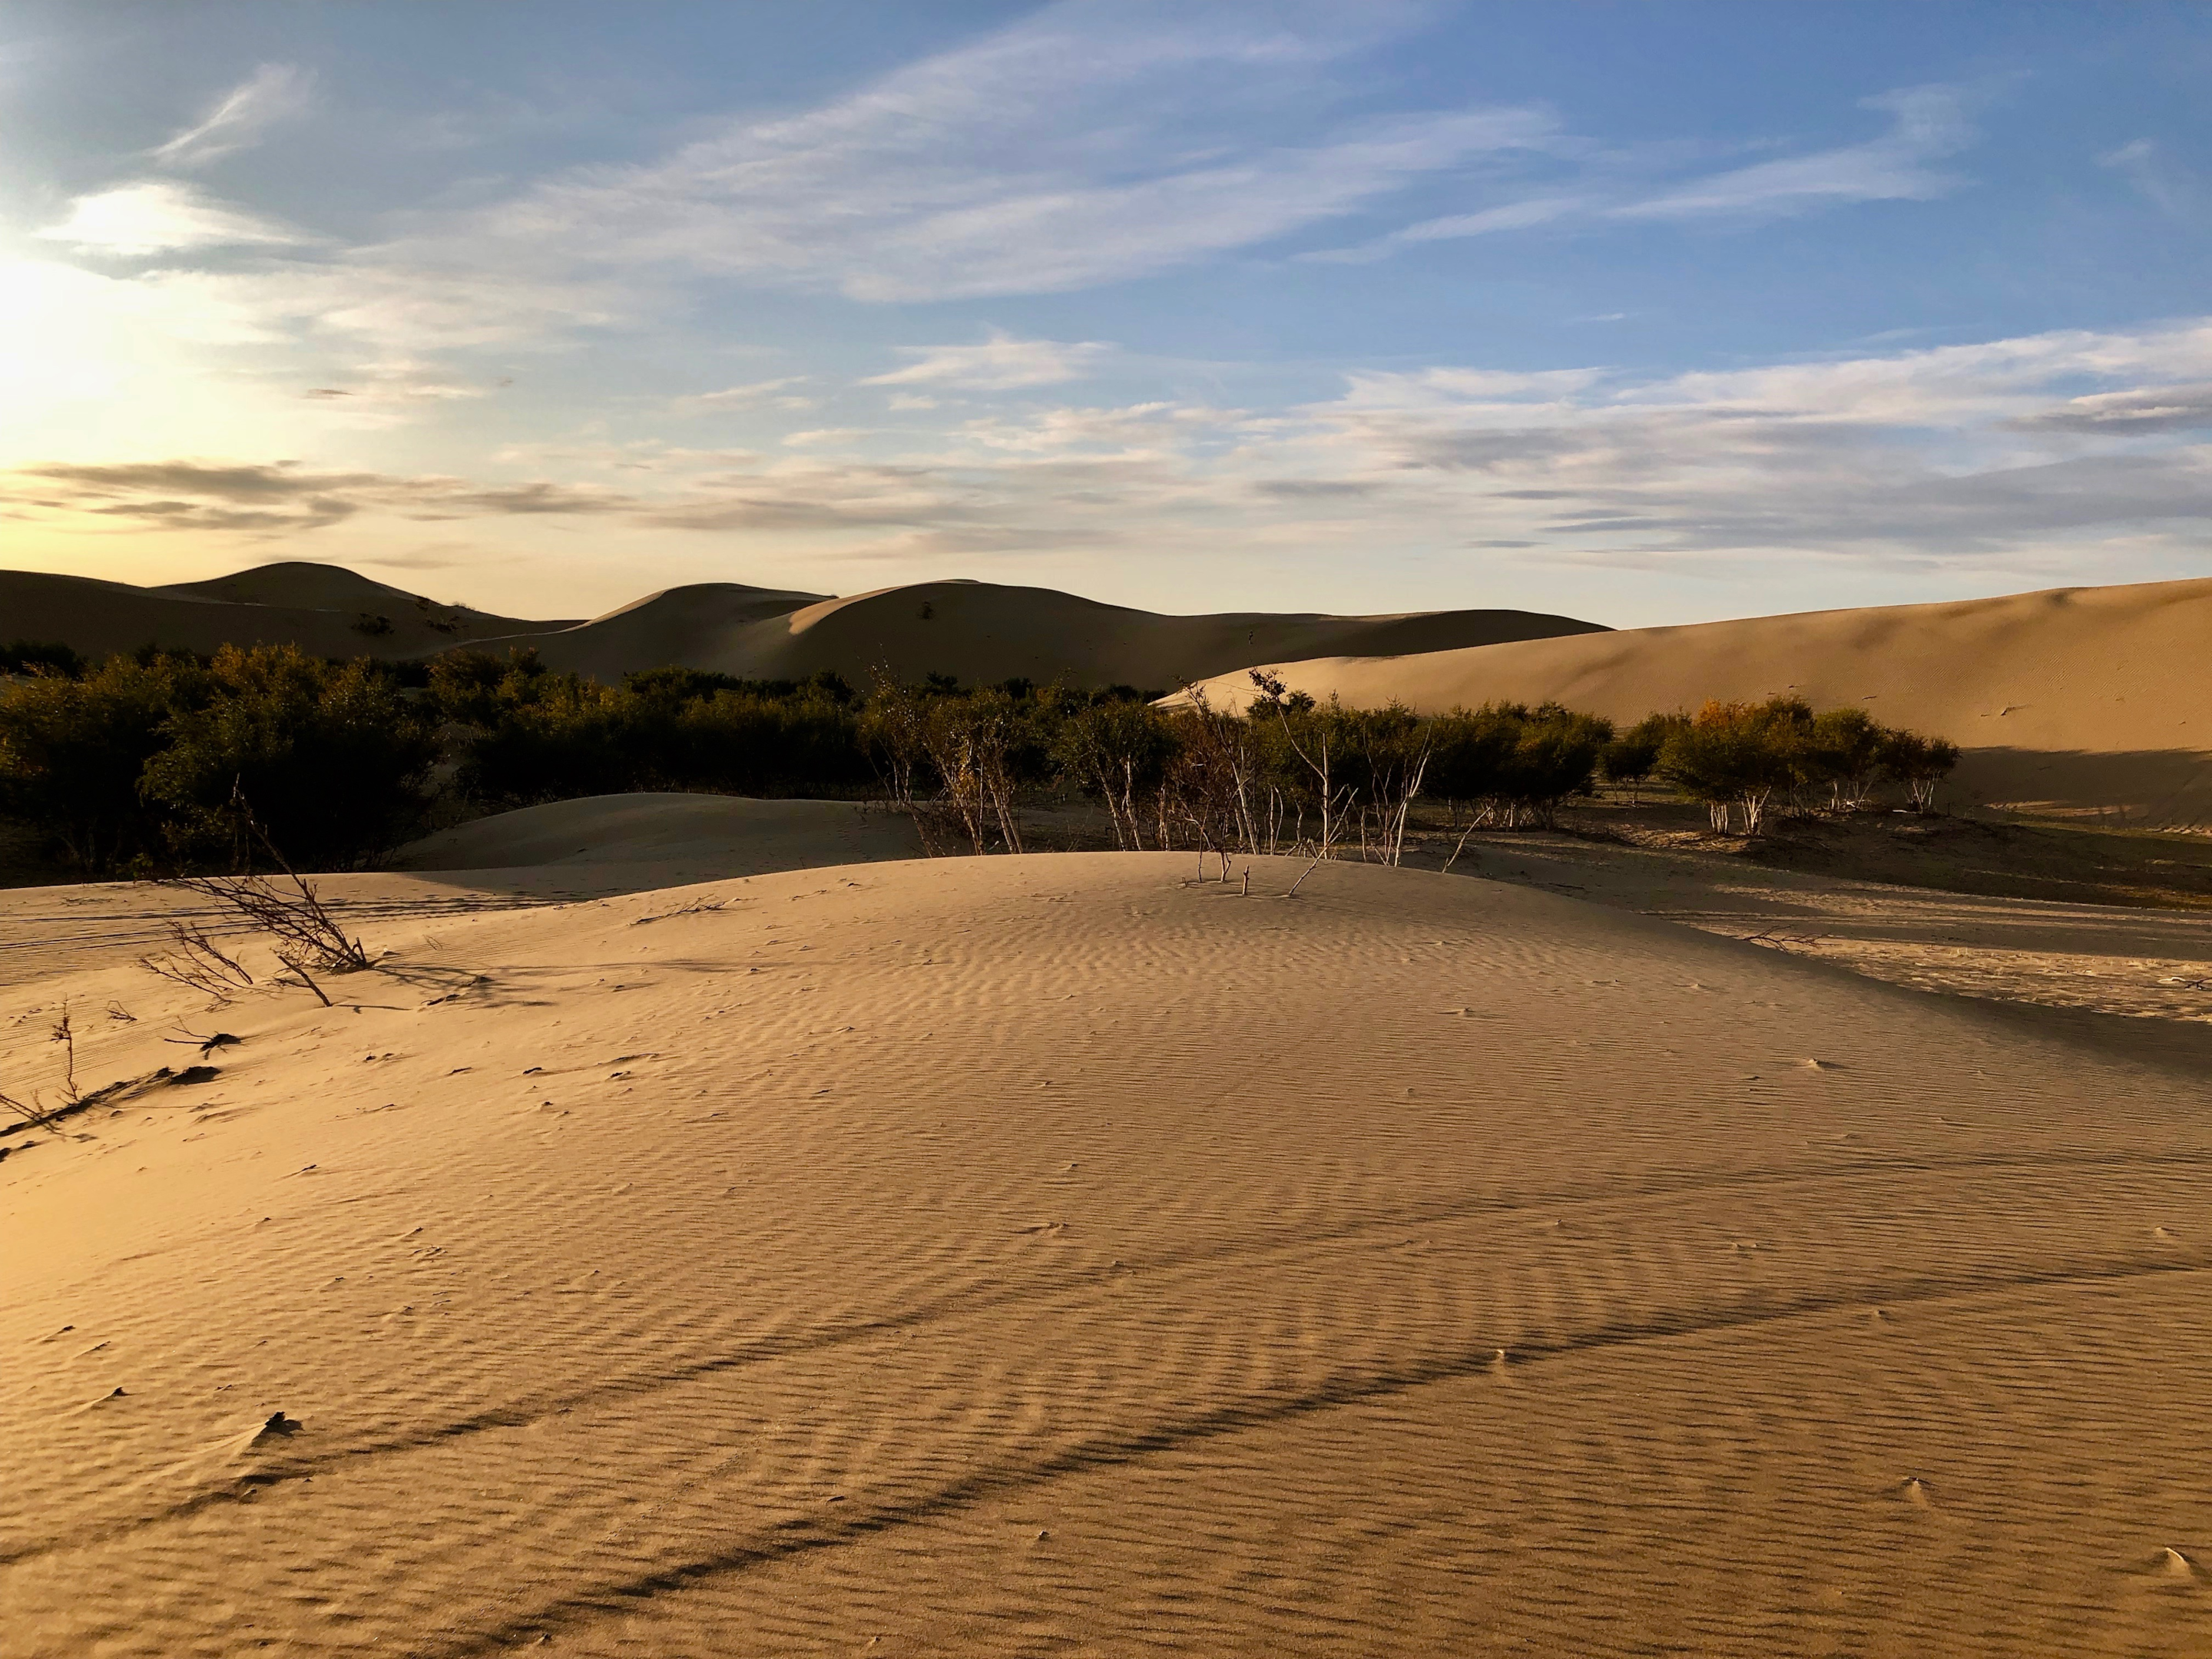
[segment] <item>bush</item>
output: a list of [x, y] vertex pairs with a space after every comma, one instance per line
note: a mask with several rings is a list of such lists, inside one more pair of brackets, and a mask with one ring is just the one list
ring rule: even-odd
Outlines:
[[1805, 744], [1812, 720], [1811, 708], [1799, 699], [1775, 697], [1762, 704], [1710, 702], [1669, 734], [1662, 747], [1659, 769], [1679, 789], [1709, 805], [1714, 828], [1724, 834], [1731, 828], [1731, 808], [1741, 808], [1747, 836], [1759, 835], [1772, 794], [1802, 781]]
[[163, 832], [173, 853], [185, 863], [245, 865], [233, 803], [242, 797], [288, 858], [310, 868], [352, 864], [412, 833], [428, 801], [428, 775], [438, 751], [425, 712], [366, 660], [335, 665], [289, 647], [225, 648], [217, 653], [204, 676], [204, 696], [173, 708], [165, 727], [166, 744], [143, 767], [141, 794], [167, 811]]
[[204, 688], [188, 682], [198, 671], [160, 659], [150, 665], [118, 656], [76, 679], [44, 675], [0, 691], [0, 811], [36, 827], [46, 852], [58, 852], [88, 875], [112, 874], [161, 850], [164, 814], [141, 793], [141, 776], [168, 742], [168, 720], [180, 702], [200, 695]]

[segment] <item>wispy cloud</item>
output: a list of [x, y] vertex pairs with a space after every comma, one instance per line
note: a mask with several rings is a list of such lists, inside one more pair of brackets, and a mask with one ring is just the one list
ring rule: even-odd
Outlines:
[[68, 219], [35, 233], [39, 237], [94, 252], [132, 257], [234, 246], [295, 246], [313, 240], [303, 234], [216, 199], [190, 183], [155, 179], [128, 184], [75, 199]]
[[2140, 137], [2097, 156], [2099, 164], [2123, 173], [2137, 192], [2170, 218], [2183, 222], [2198, 216], [2203, 193], [2197, 176], [2154, 140]]
[[767, 407], [793, 410], [812, 407], [816, 400], [790, 389], [807, 383], [811, 377], [803, 374], [772, 378], [738, 385], [708, 392], [682, 395], [671, 400], [669, 409], [678, 415], [698, 415], [720, 413], [740, 409]]
[[1892, 131], [1873, 141], [1759, 164], [1712, 175], [1610, 210], [1615, 216], [1632, 218], [1776, 216], [1834, 204], [1888, 200], [1927, 200], [1949, 193], [1965, 180], [1929, 164], [1966, 149], [1978, 134], [1964, 115], [1962, 95], [1955, 87], [1931, 86], [1892, 92], [1863, 100], [1863, 107], [1889, 112]]
[[1935, 86], [1895, 91], [1862, 100], [1862, 106], [1889, 114], [1890, 131], [1874, 140], [1675, 180], [1661, 187], [1632, 190], [1607, 157], [1590, 162], [1571, 190], [1549, 190], [1471, 211], [1422, 220], [1362, 244], [1299, 254], [1305, 262], [1372, 264], [1411, 246], [1555, 227], [1586, 230], [1613, 222], [1769, 219], [1846, 204], [1885, 200], [1929, 200], [1960, 187], [1964, 178], [1931, 165], [1968, 147], [1978, 135], [1964, 116], [1965, 97], [1956, 88]]
[[215, 102], [199, 121], [180, 131], [150, 152], [151, 158], [164, 167], [185, 170], [204, 166], [258, 143], [269, 126], [304, 112], [309, 104], [313, 81], [312, 73], [295, 64], [264, 64], [251, 76]]
[[1461, 108], [1335, 124], [1315, 137], [1311, 113], [1323, 71], [1405, 21], [1404, 8], [1227, 7], [1065, 3], [972, 44], [903, 68], [860, 91], [786, 121], [741, 123], [650, 166], [596, 169], [541, 185], [492, 217], [486, 229], [509, 245], [585, 246], [608, 263], [663, 264], [840, 292], [878, 301], [1062, 291], [1147, 274], [1268, 240], [1360, 206], [1471, 156], [1544, 144], [1554, 131], [1548, 114], [1519, 106]]
[[1059, 383], [1083, 378], [1099, 360], [1110, 355], [1115, 348], [1102, 343], [1018, 339], [996, 331], [981, 344], [901, 348], [901, 353], [915, 360], [905, 367], [860, 382], [867, 386], [933, 385], [972, 390], [1008, 390]]

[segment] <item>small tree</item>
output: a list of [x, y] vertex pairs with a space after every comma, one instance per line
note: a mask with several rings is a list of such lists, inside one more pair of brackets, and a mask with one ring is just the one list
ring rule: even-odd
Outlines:
[[1730, 830], [1732, 808], [1741, 808], [1747, 836], [1760, 835], [1767, 806], [1775, 793], [1798, 781], [1802, 734], [1810, 723], [1810, 710], [1797, 699], [1774, 698], [1763, 704], [1709, 702], [1668, 736], [1658, 763], [1661, 772], [1686, 793], [1707, 803], [1714, 830], [1723, 834]]
[[1961, 754], [1957, 745], [1944, 738], [1900, 730], [1887, 731], [1881, 750], [1881, 767], [1885, 775], [1905, 785], [1915, 811], [1923, 814], [1933, 811], [1936, 788], [1954, 769]]
[[1835, 810], [1855, 810], [1865, 802], [1880, 767], [1887, 731], [1861, 708], [1847, 705], [1825, 711], [1812, 720], [1803, 750], [1808, 783], [1826, 783], [1830, 790], [1830, 806]]
[[1667, 738], [1681, 717], [1653, 713], [1625, 731], [1616, 733], [1605, 745], [1599, 762], [1607, 781], [1629, 785], [1632, 793], [1632, 807], [1640, 804], [1640, 787], [1653, 775]]
[[1096, 701], [1070, 714], [1062, 725], [1052, 754], [1062, 774], [1086, 793], [1096, 793], [1106, 806], [1118, 848], [1144, 851], [1145, 842], [1137, 801], [1158, 791], [1176, 752], [1173, 726], [1142, 701], [1115, 697]]

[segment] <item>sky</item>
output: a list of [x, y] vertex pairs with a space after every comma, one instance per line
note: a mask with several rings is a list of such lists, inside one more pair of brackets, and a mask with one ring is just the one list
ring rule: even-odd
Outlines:
[[590, 616], [678, 583], [720, 580], [842, 594], [948, 576], [1051, 586], [1155, 610], [1400, 611], [1509, 605], [1632, 625], [2212, 574], [2212, 7], [2196, 3], [1706, 3], [912, 0], [10, 0], [0, 9], [0, 565], [158, 584], [303, 558], [510, 615]]

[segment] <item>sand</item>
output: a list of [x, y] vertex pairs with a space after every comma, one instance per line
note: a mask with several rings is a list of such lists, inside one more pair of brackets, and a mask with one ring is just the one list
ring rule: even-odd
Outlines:
[[[543, 624], [441, 604], [331, 566], [295, 562], [276, 564], [208, 582], [151, 587], [48, 573], [0, 570], [0, 641], [62, 642], [94, 658], [153, 645], [210, 653], [224, 645], [294, 645], [317, 656], [413, 658]], [[385, 628], [372, 634], [356, 625], [381, 618]]]
[[[2212, 636], [2212, 580], [2060, 590], [1960, 603], [1830, 611], [1531, 641], [1382, 659], [1310, 660], [1284, 670], [1291, 686], [1364, 706], [1400, 700], [1426, 712], [1498, 699], [1559, 702], [1626, 721], [1713, 699], [1751, 700], [1790, 692], [1821, 707], [1858, 702], [1886, 722], [1944, 734], [1969, 751], [1954, 784], [1960, 799], [2033, 811], [2112, 813], [2141, 824], [2186, 829], [2212, 828], [2212, 681], [2201, 672], [2205, 641]], [[1240, 708], [1250, 684], [1233, 673], [1212, 689]]]
[[800, 799], [762, 799], [690, 793], [637, 793], [558, 801], [495, 814], [410, 843], [381, 862], [390, 870], [464, 872], [469, 884], [481, 884], [490, 871], [542, 871], [554, 866], [603, 883], [612, 870], [636, 866], [639, 886], [669, 886], [692, 881], [807, 867], [917, 858], [923, 852], [910, 819], [856, 803]]
[[949, 673], [965, 684], [994, 684], [1013, 678], [1088, 686], [1121, 684], [1161, 690], [1261, 659], [1416, 652], [1599, 630], [1596, 623], [1519, 611], [1478, 610], [1367, 617], [1238, 612], [1179, 617], [1107, 605], [1046, 589], [952, 580], [911, 584], [846, 598], [820, 599], [718, 586], [673, 589], [573, 629], [510, 641], [535, 647], [551, 666], [611, 680], [627, 669], [668, 662], [750, 678], [799, 679], [826, 670], [863, 685], [878, 666], [910, 683], [929, 673]]
[[2202, 1066], [2083, 1040], [2065, 1018], [1881, 983], [1832, 964], [1511, 882], [1328, 865], [1285, 901], [1299, 865], [1255, 860], [1250, 894], [1194, 884], [1181, 854], [1085, 854], [838, 866], [560, 903], [445, 876], [444, 903], [526, 907], [363, 921], [381, 970], [346, 979], [335, 1011], [295, 990], [205, 1011], [108, 951], [0, 993], [0, 1079], [49, 1082], [54, 1005], [72, 1000], [88, 1084], [204, 1063], [215, 1075], [111, 1102], [2, 1162], [0, 1619], [12, 1655], [289, 1652], [1452, 1653], [2198, 1653], [2206, 1641], [2212, 1526], [2201, 1446], [2202, 1358], [2212, 1336], [2212, 1087]]
[[759, 679], [800, 679], [829, 670], [860, 686], [880, 667], [908, 682], [941, 672], [973, 685], [1020, 678], [1087, 686], [1122, 684], [1159, 691], [1262, 659], [1417, 652], [1597, 630], [1599, 624], [1515, 610], [1480, 610], [1352, 617], [1252, 612], [1180, 617], [1104, 605], [1050, 590], [965, 581], [927, 581], [842, 599], [729, 583], [697, 584], [656, 592], [589, 621], [533, 622], [441, 605], [331, 565], [276, 563], [214, 580], [154, 588], [40, 573], [0, 571], [0, 641], [62, 641], [92, 657], [155, 644], [208, 653], [224, 644], [295, 644], [315, 655], [416, 659], [464, 647], [497, 653], [533, 648], [550, 666], [614, 683], [630, 672], [673, 665]]

